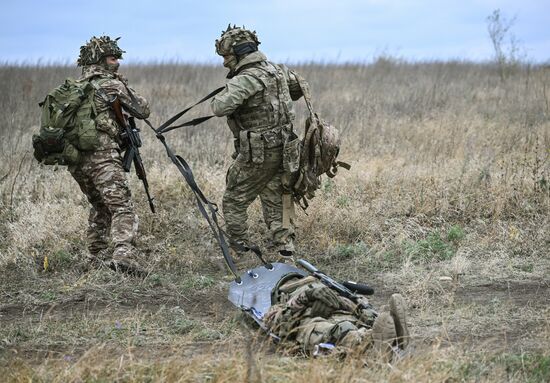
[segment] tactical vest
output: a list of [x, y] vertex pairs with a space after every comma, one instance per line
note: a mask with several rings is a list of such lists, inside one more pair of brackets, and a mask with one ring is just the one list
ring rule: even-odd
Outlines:
[[232, 114], [235, 121], [242, 130], [249, 130], [257, 132], [263, 132], [287, 125], [290, 125], [294, 119], [294, 112], [287, 82], [282, 70], [277, 66], [269, 62], [265, 61], [244, 69], [239, 73], [249, 75], [260, 81], [264, 86], [264, 90], [254, 95], [248, 99]]

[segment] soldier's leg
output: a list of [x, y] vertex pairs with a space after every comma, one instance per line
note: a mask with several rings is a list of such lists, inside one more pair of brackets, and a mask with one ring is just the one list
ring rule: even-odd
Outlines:
[[103, 250], [107, 249], [109, 240], [110, 222], [111, 218], [108, 210], [102, 202], [101, 196], [99, 192], [95, 187], [90, 177], [87, 173], [83, 172], [81, 167], [76, 168], [72, 167], [69, 171], [78, 184], [81, 190], [86, 197], [91, 206], [88, 219], [87, 237], [88, 249], [92, 256], [98, 256]]
[[267, 181], [260, 193], [264, 218], [267, 226], [271, 233], [271, 239], [273, 244], [282, 255], [289, 256], [294, 252], [294, 247], [293, 243], [294, 237], [293, 221], [288, 221], [286, 226], [283, 225], [283, 192], [282, 177], [284, 173], [282, 167], [282, 153], [279, 147], [274, 149], [266, 149], [264, 157], [264, 176], [267, 177]]
[[295, 236], [294, 228], [292, 219], [290, 219], [287, 227], [283, 227], [283, 211], [282, 190], [280, 176], [274, 176], [260, 195], [265, 222], [271, 233], [271, 238], [275, 246], [282, 255], [289, 256], [294, 252], [294, 245], [293, 243]]
[[258, 195], [260, 191], [265, 185], [266, 179], [263, 169], [256, 167], [244, 165], [236, 161], [229, 167], [226, 178], [226, 189], [224, 193], [222, 207], [226, 224], [226, 228], [232, 243], [237, 242], [248, 243], [247, 209]]
[[95, 186], [101, 196], [101, 201], [110, 214], [111, 218], [110, 230], [111, 240], [114, 246], [113, 258], [133, 257], [135, 250], [134, 245], [138, 227], [138, 218], [134, 211], [134, 207], [131, 198], [131, 194], [122, 165], [121, 158], [117, 151], [114, 150], [94, 153], [93, 159], [92, 178]]
[[262, 204], [262, 208], [265, 221], [271, 233], [273, 243], [281, 254], [287, 256], [291, 255], [294, 251], [294, 245], [293, 243], [295, 236], [294, 228], [292, 219], [289, 220], [286, 228], [283, 224], [283, 189], [281, 179], [281, 174], [277, 169], [270, 180], [260, 194]]

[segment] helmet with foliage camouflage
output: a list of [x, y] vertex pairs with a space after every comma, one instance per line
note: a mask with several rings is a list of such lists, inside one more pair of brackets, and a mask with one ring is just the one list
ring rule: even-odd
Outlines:
[[109, 36], [103, 36], [97, 37], [93, 36], [86, 44], [80, 47], [80, 54], [77, 62], [78, 66], [84, 66], [98, 63], [103, 57], [110, 56], [114, 56], [120, 60], [125, 52], [118, 47], [117, 42], [120, 38], [111, 39]]
[[227, 29], [223, 31], [220, 39], [215, 41], [216, 53], [221, 56], [230, 55], [242, 56], [258, 50], [259, 41], [255, 31], [249, 31], [243, 26], [242, 28], [229, 24]]

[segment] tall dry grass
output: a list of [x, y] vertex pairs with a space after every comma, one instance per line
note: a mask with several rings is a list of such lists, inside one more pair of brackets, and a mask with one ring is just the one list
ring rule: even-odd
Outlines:
[[[547, 373], [548, 327], [544, 301], [533, 301], [538, 286], [547, 286], [550, 273], [550, 69], [542, 66], [522, 66], [505, 82], [500, 80], [496, 66], [463, 62], [410, 63], [382, 58], [370, 65], [302, 65], [295, 68], [310, 82], [315, 109], [342, 131], [341, 159], [353, 164], [350, 172], [344, 170], [333, 180], [325, 179], [306, 215], [298, 212], [297, 253], [338, 277], [370, 281], [386, 296], [390, 291], [404, 292], [411, 306], [412, 330], [422, 352], [394, 368], [377, 364], [365, 370], [352, 359], [343, 364], [334, 359], [311, 361], [257, 353], [263, 381], [298, 381], [306, 374], [313, 381], [400, 381], [521, 380]], [[136, 282], [102, 275], [81, 276], [75, 269], [86, 253], [84, 235], [88, 205], [66, 170], [39, 166], [32, 158], [30, 137], [39, 122], [38, 102], [67, 76], [79, 76], [75, 67], [1, 67], [0, 72], [0, 239], [0, 266], [9, 272], [2, 275], [0, 300], [30, 307], [59, 301], [61, 294], [86, 293], [101, 301], [135, 296]], [[142, 153], [159, 213], [150, 215], [139, 181], [132, 175], [130, 181], [141, 222], [140, 246], [153, 277], [137, 287], [148, 294], [165, 294], [168, 307], [174, 295], [208, 293], [217, 311], [231, 310], [223, 301], [226, 287], [219, 254], [207, 226], [194, 207], [194, 199], [151, 132], [143, 125], [144, 146]], [[161, 339], [153, 337], [128, 348], [107, 338], [97, 344], [92, 330], [80, 323], [70, 337], [41, 332], [23, 338], [16, 333], [36, 325], [32, 316], [26, 326], [12, 321], [1, 335], [21, 349], [51, 348], [53, 340], [60, 336], [59, 348], [72, 342], [87, 350], [75, 364], [54, 358], [41, 362], [7, 356], [8, 366], [16, 366], [12, 379], [83, 380], [236, 381], [246, 377], [246, 351], [230, 356], [206, 351], [193, 358], [179, 354], [159, 359], [143, 350]], [[155, 126], [224, 82], [225, 71], [220, 66], [164, 65], [121, 67], [133, 87], [151, 101], [152, 121]], [[223, 120], [215, 118], [198, 127], [181, 129], [167, 134], [168, 143], [191, 164], [200, 186], [213, 201], [220, 201], [232, 149], [231, 136]], [[524, 301], [508, 298], [502, 293], [487, 298], [478, 289], [511, 285], [531, 286]], [[263, 247], [265, 232], [257, 203], [250, 209], [251, 237]], [[242, 344], [226, 317], [218, 334], [213, 347], [230, 347], [228, 343]], [[508, 344], [491, 341], [504, 325], [513, 332], [530, 329], [522, 341], [516, 338]], [[200, 315], [192, 318], [202, 324], [195, 337], [216, 324]], [[298, 101], [296, 129], [300, 130], [305, 120], [305, 106]], [[208, 105], [199, 106], [189, 117], [208, 114]], [[168, 343], [187, 340], [177, 333], [168, 336]], [[482, 295], [481, 301], [463, 299], [469, 293]], [[36, 292], [36, 285], [54, 293], [53, 297]], [[133, 346], [146, 354], [132, 359]], [[49, 272], [44, 272], [43, 259], [50, 258]], [[102, 347], [115, 350], [104, 355]], [[79, 331], [90, 334], [80, 340]], [[134, 334], [121, 339], [130, 342]]]

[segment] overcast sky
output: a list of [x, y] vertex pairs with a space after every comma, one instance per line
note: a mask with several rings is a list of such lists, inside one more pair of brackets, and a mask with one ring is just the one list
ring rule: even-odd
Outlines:
[[499, 1], [493, 0], [464, 0], [460, 1], [432, 0], [263, 0], [250, 1], [200, 0], [191, 1], [159, 0], [68, 1], [54, 0], [0, 0], [0, 62], [21, 63], [52, 62], [75, 63], [81, 45], [93, 35], [107, 34], [113, 37], [123, 36], [119, 45], [127, 52], [124, 57], [127, 62], [176, 60], [186, 62], [220, 63], [214, 51], [214, 41], [229, 22], [256, 30], [262, 43], [260, 47], [272, 60], [281, 62], [320, 61], [328, 62], [367, 61], [383, 54], [411, 60], [456, 59], [489, 60], [493, 53], [487, 30], [486, 17], [498, 8], [506, 18], [517, 18], [511, 30], [517, 39], [527, 58], [533, 61], [546, 62], [550, 60], [550, 0]]

